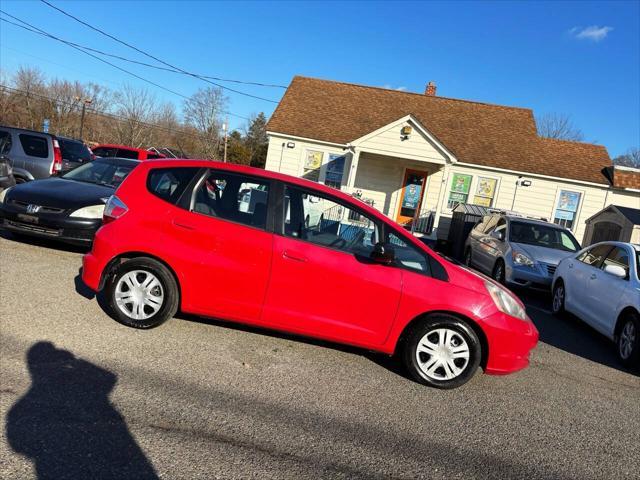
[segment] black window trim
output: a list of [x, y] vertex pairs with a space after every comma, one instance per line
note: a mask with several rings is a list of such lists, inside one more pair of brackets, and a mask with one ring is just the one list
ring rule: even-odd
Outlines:
[[[273, 187], [276, 182], [270, 178], [257, 175], [247, 174], [218, 168], [212, 167], [203, 167], [201, 172], [196, 174], [179, 199], [176, 203], [177, 207], [186, 210], [190, 213], [221, 221], [230, 223], [263, 232], [274, 233], [273, 214], [274, 193]], [[223, 175], [240, 177], [251, 179], [255, 179], [255, 183], [265, 184], [268, 186], [267, 199], [267, 209], [265, 227], [263, 228], [232, 220], [220, 217], [214, 217], [194, 210], [195, 196], [198, 190], [202, 185], [205, 180], [213, 171]]]

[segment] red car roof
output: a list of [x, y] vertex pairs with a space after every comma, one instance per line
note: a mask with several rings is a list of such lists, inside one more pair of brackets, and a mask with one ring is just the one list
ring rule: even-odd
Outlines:
[[163, 155], [158, 153], [153, 150], [143, 149], [132, 147], [124, 145], [112, 144], [98, 144], [91, 148], [116, 148], [121, 149], [138, 152], [152, 153], [154, 154], [161, 155]]

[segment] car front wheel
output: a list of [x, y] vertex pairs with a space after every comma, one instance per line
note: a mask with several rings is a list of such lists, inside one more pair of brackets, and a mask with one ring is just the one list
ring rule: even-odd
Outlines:
[[445, 314], [430, 315], [423, 321], [415, 325], [408, 334], [403, 347], [403, 361], [408, 371], [415, 380], [423, 384], [442, 389], [450, 389], [458, 387], [470, 380], [475, 373], [480, 363], [481, 357], [481, 346], [477, 335], [467, 323], [456, 317]]
[[638, 366], [640, 361], [640, 320], [637, 314], [630, 314], [623, 320], [617, 340], [617, 351], [618, 357], [622, 364], [628, 367], [634, 366]]
[[493, 271], [493, 276], [492, 274], [493, 279], [500, 283], [504, 285], [505, 283], [505, 265], [503, 261], [502, 260], [498, 260], [495, 265]]
[[179, 298], [178, 290], [175, 279], [169, 270], [161, 262], [148, 258], [140, 257], [123, 262], [110, 276], [106, 286], [105, 293], [111, 316], [120, 323], [134, 328], [145, 329], [156, 327], [175, 315], [178, 308]]

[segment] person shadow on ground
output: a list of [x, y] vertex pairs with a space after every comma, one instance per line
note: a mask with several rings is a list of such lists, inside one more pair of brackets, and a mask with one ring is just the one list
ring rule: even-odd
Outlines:
[[75, 357], [71, 352], [56, 348], [51, 342], [38, 342], [31, 347], [27, 354], [28, 367], [32, 381], [29, 391], [13, 405], [7, 416], [6, 433], [9, 444], [14, 451], [33, 460], [38, 479], [113, 479], [117, 478], [158, 479], [157, 474], [132, 436], [122, 416], [109, 400], [109, 395], [118, 380], [116, 375], [87, 361]]

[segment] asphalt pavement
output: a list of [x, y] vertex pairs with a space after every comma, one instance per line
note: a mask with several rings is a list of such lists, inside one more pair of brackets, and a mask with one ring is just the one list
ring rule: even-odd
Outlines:
[[551, 317], [548, 295], [520, 292], [542, 336], [528, 369], [502, 378], [479, 373], [464, 387], [449, 392], [430, 389], [407, 379], [392, 359], [360, 350], [202, 318], [180, 317], [150, 331], [135, 331], [111, 320], [78, 277], [82, 251], [45, 242], [21, 242], [4, 233], [0, 237], [0, 412], [4, 429], [0, 441], [0, 479], [51, 478], [279, 479], [358, 478], [470, 478], [637, 479], [640, 475], [640, 376], [618, 366], [611, 344], [575, 319]]

